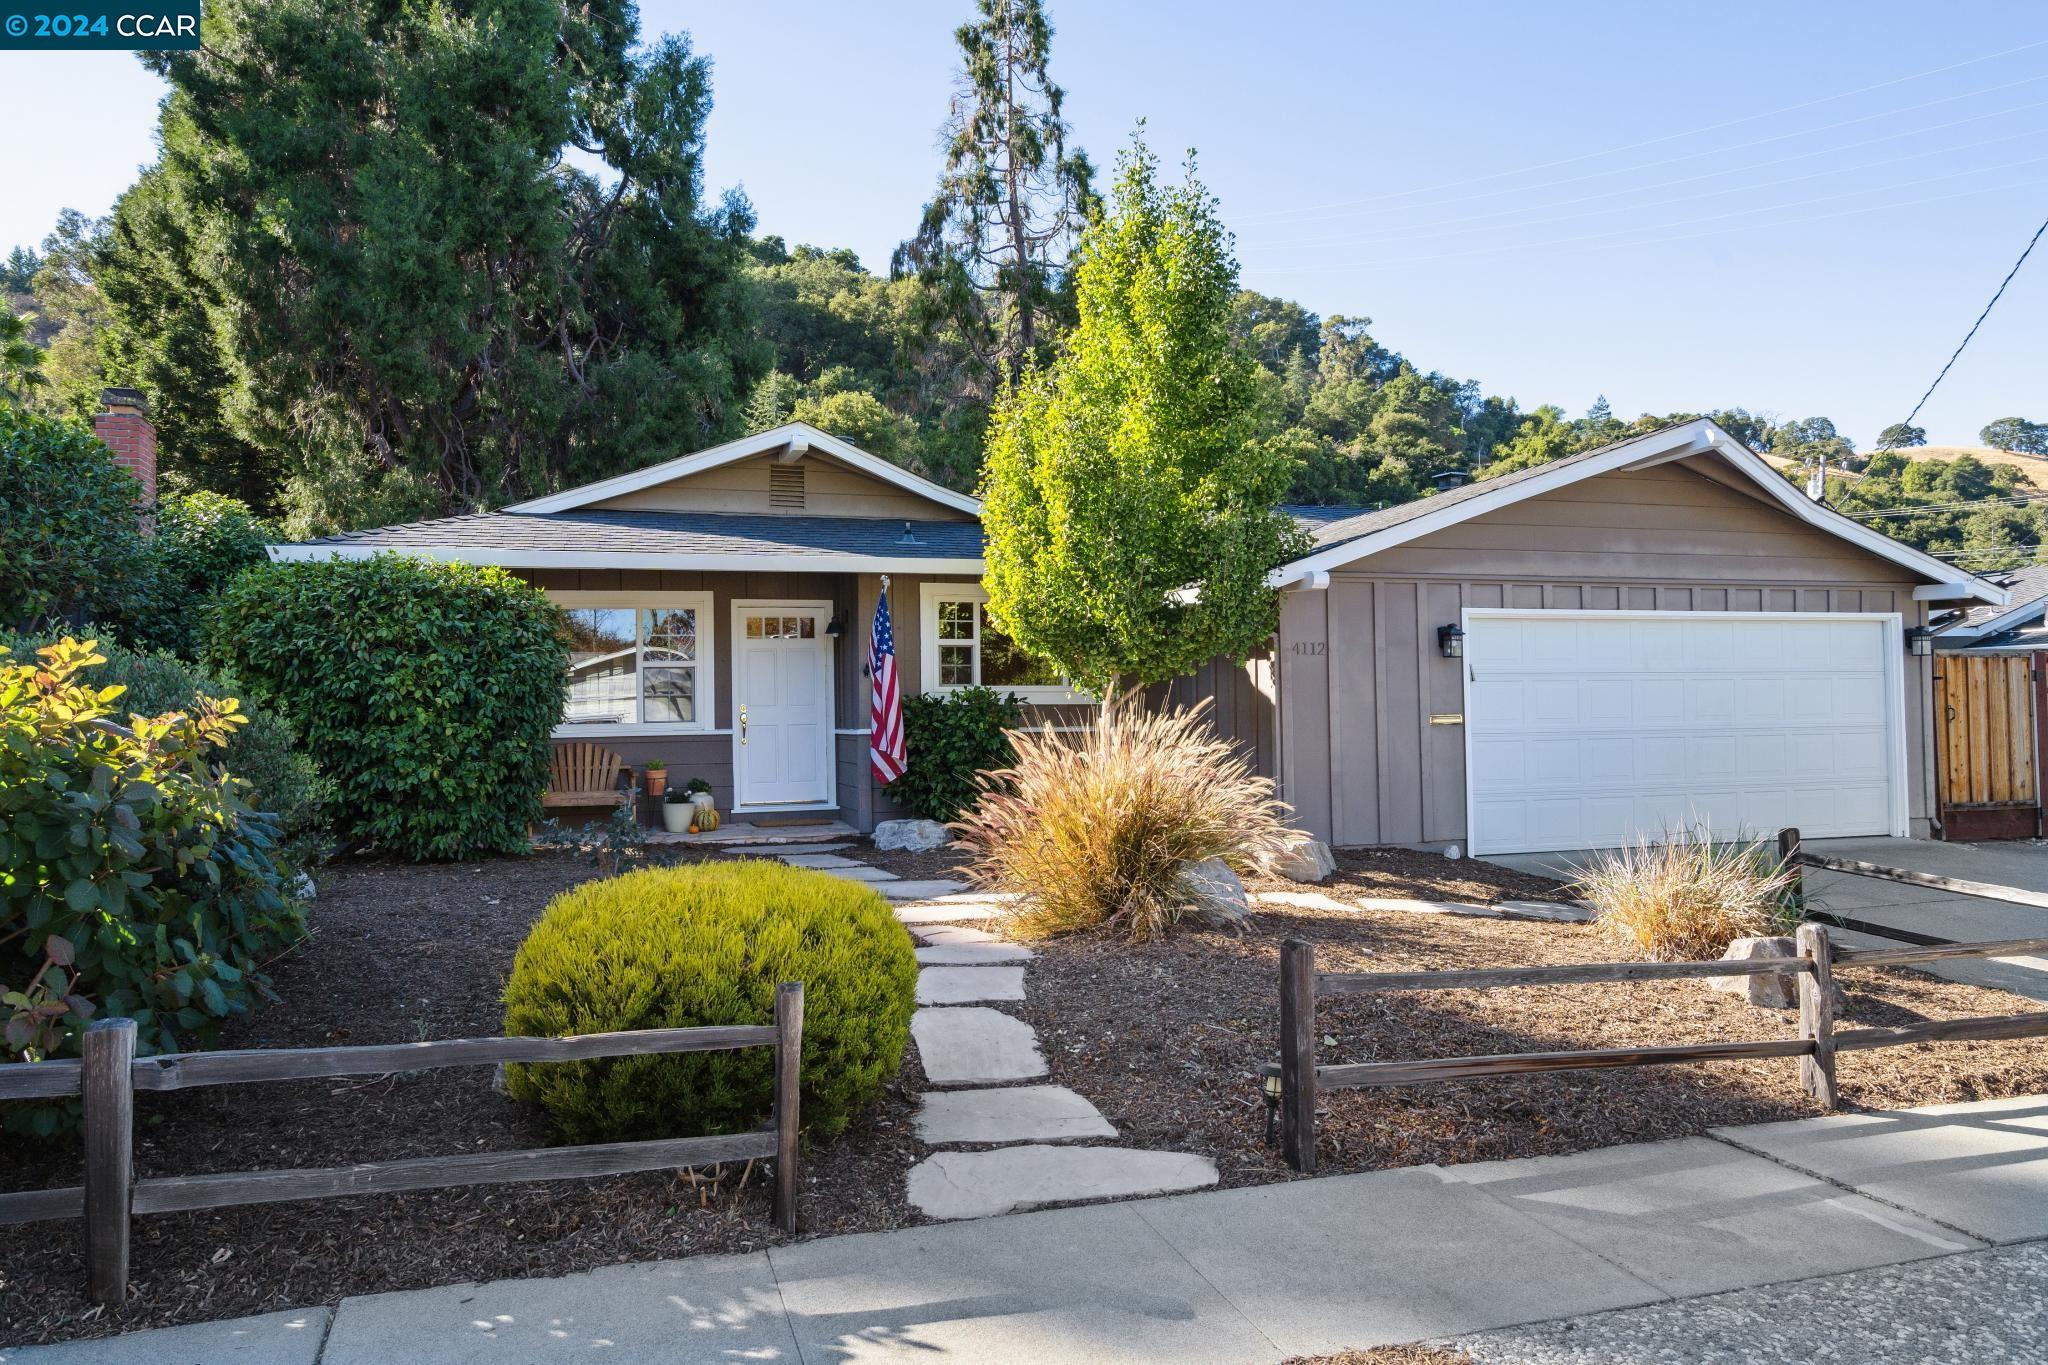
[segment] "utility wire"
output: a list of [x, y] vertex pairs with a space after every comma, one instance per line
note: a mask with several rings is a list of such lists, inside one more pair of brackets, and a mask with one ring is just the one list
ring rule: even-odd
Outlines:
[[1896, 506], [1848, 513], [1853, 519], [1878, 519], [1896, 517], [1907, 517], [1924, 513], [1940, 513], [1972, 508], [1999, 505], [2020, 505], [2048, 500], [2048, 490], [2033, 493], [1988, 497], [1933, 504]]
[[[2044, 219], [1979, 316], [1918, 402], [1900, 425], [1909, 427], [1986, 319], [2044, 234], [2048, 232], [2048, 219]], [[1881, 445], [1880, 450], [1889, 450], [1891, 446]]]

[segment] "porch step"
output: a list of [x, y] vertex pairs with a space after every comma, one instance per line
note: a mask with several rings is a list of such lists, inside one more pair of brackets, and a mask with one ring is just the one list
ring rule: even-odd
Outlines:
[[836, 820], [814, 825], [788, 826], [756, 826], [742, 819], [727, 819], [718, 830], [701, 834], [671, 833], [663, 829], [647, 829], [642, 832], [645, 842], [652, 844], [717, 847], [798, 845], [826, 843], [861, 838], [852, 826]]

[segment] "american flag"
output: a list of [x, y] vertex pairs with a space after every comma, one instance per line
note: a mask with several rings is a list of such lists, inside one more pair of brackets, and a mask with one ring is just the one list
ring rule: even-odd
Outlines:
[[872, 683], [871, 734], [870, 750], [872, 767], [877, 777], [886, 784], [902, 776], [906, 765], [905, 739], [900, 693], [888, 596], [888, 580], [885, 576], [874, 615], [867, 664]]

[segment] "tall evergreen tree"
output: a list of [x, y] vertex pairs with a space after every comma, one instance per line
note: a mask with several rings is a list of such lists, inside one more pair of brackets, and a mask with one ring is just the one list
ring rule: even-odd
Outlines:
[[1062, 115], [1063, 91], [1047, 74], [1052, 29], [1039, 0], [977, 0], [978, 17], [955, 31], [964, 66], [946, 126], [946, 164], [916, 234], [896, 249], [891, 273], [917, 276], [926, 287], [931, 314], [966, 336], [993, 382], [1018, 379], [1029, 360], [1042, 357], [1052, 340], [1046, 322], [1062, 313], [1065, 257], [1093, 205], [1092, 169], [1084, 153], [1067, 147], [1069, 129]]
[[[137, 282], [163, 274], [157, 254], [188, 272], [226, 376], [225, 421], [236, 437], [292, 467], [286, 500], [298, 532], [376, 519], [396, 511], [471, 509], [665, 459], [738, 430], [744, 398], [771, 359], [750, 327], [740, 272], [752, 213], [742, 199], [702, 203], [702, 127], [710, 105], [709, 67], [679, 36], [638, 47], [638, 12], [629, 0], [563, 6], [554, 0], [223, 0], [208, 7], [201, 50], [150, 54], [172, 86], [161, 119], [162, 162], [148, 191], [172, 206], [167, 214], [130, 213], [137, 239], [117, 241], [109, 269]], [[602, 176], [566, 164], [571, 146], [603, 162]], [[107, 283], [109, 301], [132, 318], [138, 302]]]
[[1083, 235], [1075, 267], [1079, 319], [1056, 361], [1007, 391], [992, 414], [984, 479], [989, 608], [998, 625], [1028, 652], [1054, 662], [1110, 702], [1123, 691], [1185, 673], [1218, 655], [1244, 656], [1269, 636], [1277, 622], [1276, 594], [1266, 583], [1267, 572], [1303, 547], [1303, 535], [1277, 507], [1295, 470], [1288, 451], [1258, 437], [1257, 364], [1231, 332], [1237, 268], [1213, 199], [1191, 174], [1178, 186], [1160, 187], [1155, 157], [1140, 143], [1121, 159], [1112, 205]]

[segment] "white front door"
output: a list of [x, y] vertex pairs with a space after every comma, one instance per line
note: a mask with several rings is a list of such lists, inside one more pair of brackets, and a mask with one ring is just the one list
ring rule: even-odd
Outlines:
[[733, 702], [736, 804], [740, 808], [830, 805], [833, 794], [834, 698], [832, 680], [833, 643], [825, 628], [831, 616], [830, 603], [736, 603], [734, 607]]
[[1905, 778], [1901, 642], [1897, 617], [1848, 614], [1661, 613], [1475, 610], [1467, 613], [1465, 651], [1470, 843], [1475, 854], [1601, 848], [1703, 827], [1718, 837], [1767, 836], [1793, 825], [1807, 837], [1903, 834]]

